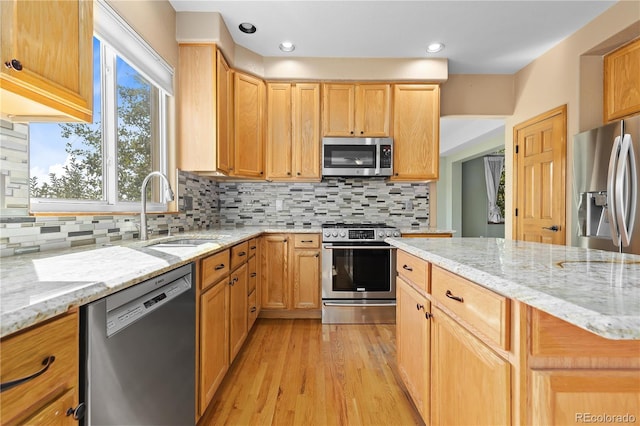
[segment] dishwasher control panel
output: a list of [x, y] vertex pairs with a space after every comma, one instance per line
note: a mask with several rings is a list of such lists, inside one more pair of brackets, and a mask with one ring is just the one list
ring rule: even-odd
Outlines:
[[160, 288], [154, 290], [111, 311], [107, 312], [106, 331], [108, 337], [109, 337], [133, 323], [142, 317], [159, 308], [183, 293], [190, 290], [191, 286], [190, 278], [183, 277]]

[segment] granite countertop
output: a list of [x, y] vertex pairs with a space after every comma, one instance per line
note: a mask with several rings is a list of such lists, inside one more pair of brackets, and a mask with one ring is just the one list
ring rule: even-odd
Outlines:
[[446, 230], [437, 228], [427, 227], [401, 227], [399, 231], [403, 234], [454, 234], [457, 232], [454, 230]]
[[[265, 227], [226, 228], [177, 234], [172, 236], [154, 237], [147, 241], [129, 240], [107, 245], [86, 246], [75, 248], [0, 258], [0, 337], [2, 337], [113, 293], [175, 268], [263, 233], [293, 232], [298, 233], [320, 233], [322, 228], [283, 228]], [[169, 241], [183, 238], [215, 239], [215, 242], [194, 246], [155, 247], [150, 245], [163, 241]]]
[[489, 238], [452, 238], [446, 239], [388, 238], [386, 242], [504, 296], [531, 306], [605, 338], [614, 339], [640, 340], [640, 255], [622, 254], [574, 247]]

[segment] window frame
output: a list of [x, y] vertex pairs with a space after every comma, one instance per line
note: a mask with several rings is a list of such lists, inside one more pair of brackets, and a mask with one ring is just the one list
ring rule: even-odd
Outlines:
[[[117, 147], [118, 143], [117, 78], [116, 62], [118, 57], [125, 62], [149, 82], [157, 92], [157, 102], [152, 102], [152, 116], [157, 117], [157, 121], [152, 121], [153, 125], [152, 133], [157, 141], [157, 151], [151, 153], [152, 157], [157, 156], [159, 163], [158, 170], [167, 176], [169, 168], [169, 132], [171, 116], [169, 109], [170, 100], [173, 95], [173, 82], [174, 70], [103, 0], [95, 1], [94, 17], [94, 36], [100, 43], [101, 131], [102, 141], [103, 192], [101, 200], [84, 200], [29, 197], [30, 212], [37, 213], [47, 212], [92, 213], [98, 212], [113, 213], [124, 213], [139, 212], [141, 201], [120, 201], [118, 189], [118, 170]], [[147, 212], [168, 212], [170, 201], [165, 199], [165, 184], [159, 180], [155, 182], [150, 182], [153, 192], [159, 194], [160, 202], [147, 202]]]

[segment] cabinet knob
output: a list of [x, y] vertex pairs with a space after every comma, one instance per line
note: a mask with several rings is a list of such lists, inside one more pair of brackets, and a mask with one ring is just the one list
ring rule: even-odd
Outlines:
[[83, 418], [86, 412], [86, 407], [85, 403], [80, 403], [79, 405], [74, 408], [69, 408], [66, 413], [67, 416], [73, 416], [74, 421], [75, 420], [79, 420]]
[[300, 176], [301, 174], [301, 172], [297, 172], [297, 175]]
[[364, 131], [360, 131], [361, 136], [363, 133], [364, 135]]
[[263, 171], [260, 171], [260, 175], [263, 175]]
[[399, 172], [398, 174], [397, 172], [393, 175], [398, 176], [399, 176]]
[[21, 71], [23, 68], [23, 67], [20, 61], [16, 59], [12, 59], [11, 61], [6, 61], [5, 64], [6, 68], [13, 69], [17, 71]]
[[354, 131], [350, 131], [350, 134], [353, 135], [354, 133]]
[[434, 316], [431, 313], [427, 312], [425, 312], [425, 318], [428, 320]]
[[290, 176], [291, 176], [291, 172], [287, 172], [287, 175]]

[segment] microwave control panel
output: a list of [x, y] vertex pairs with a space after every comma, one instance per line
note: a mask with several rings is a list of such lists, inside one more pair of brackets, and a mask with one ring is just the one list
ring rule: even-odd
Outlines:
[[380, 162], [380, 168], [391, 168], [392, 166], [392, 149], [391, 145], [381, 145], [380, 148], [381, 155]]

